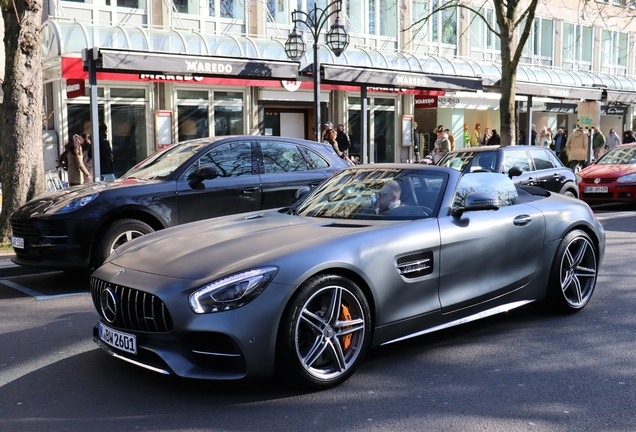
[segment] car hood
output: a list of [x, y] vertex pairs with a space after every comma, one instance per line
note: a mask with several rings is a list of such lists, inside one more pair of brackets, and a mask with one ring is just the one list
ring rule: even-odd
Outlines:
[[307, 218], [280, 213], [275, 210], [261, 213], [251, 213], [226, 217], [191, 223], [161, 231], [141, 237], [119, 248], [108, 260], [115, 265], [142, 272], [183, 279], [206, 279], [262, 265], [271, 264], [276, 265], [277, 257], [291, 254], [312, 244], [328, 242], [340, 237], [354, 234], [388, 224], [382, 221], [337, 221], [329, 219]]
[[592, 165], [581, 171], [579, 175], [584, 178], [595, 177], [614, 178], [618, 178], [624, 175], [636, 173], [636, 165], [630, 164], [617, 164], [613, 165]]
[[93, 194], [106, 192], [160, 182], [159, 180], [122, 179], [109, 182], [98, 182], [64, 188], [58, 191], [43, 194], [26, 203], [13, 213], [13, 217], [27, 218], [45, 214], [48, 210], [52, 210], [53, 207], [61, 207], [76, 199], [88, 196]]

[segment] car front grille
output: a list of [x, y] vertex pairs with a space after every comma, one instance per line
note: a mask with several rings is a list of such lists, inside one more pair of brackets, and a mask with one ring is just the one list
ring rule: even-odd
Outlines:
[[[163, 302], [155, 295], [134, 289], [114, 284], [92, 277], [90, 282], [92, 299], [97, 310], [110, 324], [119, 329], [150, 332], [168, 332], [172, 330], [173, 324], [169, 311]], [[102, 295], [107, 289], [113, 294], [117, 304], [115, 318], [112, 322], [103, 314], [101, 301]]]
[[11, 218], [10, 220], [13, 236], [25, 238], [36, 238], [40, 236], [40, 234], [38, 229], [33, 221], [28, 219]]
[[433, 253], [429, 251], [427, 252], [421, 252], [403, 256], [397, 259], [397, 268], [399, 273], [404, 277], [408, 279], [412, 279], [424, 276], [429, 275], [433, 272]]
[[595, 183], [596, 178], [590, 178], [584, 178], [583, 181], [584, 184], [609, 184], [615, 182], [616, 179], [601, 178], [599, 183]]

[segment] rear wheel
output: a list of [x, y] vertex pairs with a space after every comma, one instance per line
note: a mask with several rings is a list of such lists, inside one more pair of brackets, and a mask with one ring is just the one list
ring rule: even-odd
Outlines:
[[564, 313], [574, 313], [583, 309], [592, 297], [597, 278], [597, 264], [596, 249], [588, 235], [583, 230], [573, 230], [565, 236], [559, 246], [552, 266], [547, 296], [547, 304], [556, 311]]
[[279, 334], [277, 355], [279, 372], [293, 384], [316, 390], [330, 388], [343, 382], [353, 374], [369, 345], [371, 336], [371, 317], [367, 300], [358, 286], [350, 280], [337, 275], [322, 275], [310, 279], [300, 287], [284, 317]]
[[96, 267], [102, 264], [111, 253], [118, 247], [136, 238], [155, 231], [154, 229], [144, 222], [134, 219], [121, 219], [111, 224], [102, 237], [95, 252], [93, 265]]

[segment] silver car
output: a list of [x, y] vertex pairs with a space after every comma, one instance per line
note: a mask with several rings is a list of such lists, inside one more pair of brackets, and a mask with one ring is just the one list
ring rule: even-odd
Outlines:
[[343, 382], [354, 372], [369, 348], [385, 345], [537, 302], [560, 313], [580, 312], [591, 299], [605, 250], [605, 232], [587, 205], [576, 199], [535, 188], [516, 187], [506, 175], [490, 172], [461, 173], [455, 169], [437, 166], [390, 164], [352, 167], [342, 170], [290, 208], [248, 213], [195, 222], [144, 236], [119, 247], [91, 277], [92, 297], [100, 318], [94, 329], [94, 340], [111, 355], [156, 372], [194, 378], [226, 380], [266, 376], [277, 372], [296, 384], [315, 389], [327, 388]]

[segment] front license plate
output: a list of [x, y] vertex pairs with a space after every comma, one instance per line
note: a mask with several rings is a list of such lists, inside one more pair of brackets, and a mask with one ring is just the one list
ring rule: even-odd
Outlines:
[[100, 339], [107, 344], [120, 350], [133, 354], [137, 354], [136, 336], [115, 330], [99, 322], [98, 323], [98, 334]]
[[608, 186], [586, 186], [584, 190], [586, 194], [587, 193], [607, 193], [608, 191]]
[[11, 246], [15, 248], [24, 249], [24, 239], [19, 237], [13, 237], [12, 235], [11, 240]]

